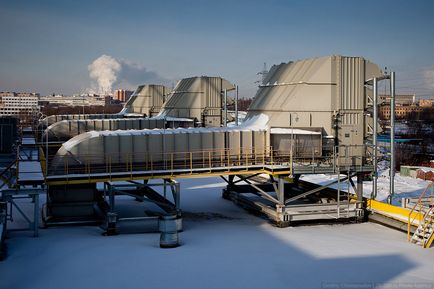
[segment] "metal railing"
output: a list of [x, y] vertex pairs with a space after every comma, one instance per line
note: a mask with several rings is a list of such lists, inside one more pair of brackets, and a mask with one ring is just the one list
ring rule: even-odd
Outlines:
[[[418, 226], [422, 220], [424, 216], [420, 216], [425, 214], [427, 212], [424, 210], [432, 210], [432, 208], [434, 204], [434, 192], [433, 194], [434, 187], [434, 183], [430, 183], [424, 190], [418, 199], [417, 203], [413, 206], [408, 216], [408, 218], [407, 237], [409, 242], [411, 238], [411, 226], [415, 224], [416, 224], [416, 218], [418, 222]], [[423, 199], [428, 198], [428, 207], [427, 209], [425, 205], [427, 202]], [[430, 190], [431, 195], [430, 195], [426, 197], [425, 196]], [[415, 212], [420, 212], [420, 214], [416, 214]]]
[[150, 153], [146, 152], [133, 154], [129, 153], [123, 154], [114, 154], [102, 156], [98, 155], [86, 155], [80, 154], [80, 160], [67, 155], [61, 162], [50, 168], [49, 175], [64, 174], [82, 174], [103, 173], [112, 174], [117, 172], [132, 173], [138, 171], [166, 171], [172, 175], [178, 170], [180, 170], [192, 173], [197, 169], [210, 171], [215, 168], [220, 168], [230, 171], [231, 169], [243, 167], [247, 170], [252, 166], [259, 167], [263, 167], [267, 165], [277, 165], [284, 162], [289, 163], [289, 158], [283, 159], [290, 156], [279, 155], [278, 157], [273, 157], [273, 150], [271, 147], [259, 150], [251, 148], [234, 150], [230, 149], [210, 150], [183, 152], [162, 152]]
[[[277, 150], [270, 146], [268, 147], [229, 148], [181, 152], [142, 152], [133, 154], [129, 153], [102, 154], [94, 155], [78, 154], [80, 155], [67, 154], [62, 157], [56, 156], [53, 162], [53, 156], [49, 156], [49, 168], [48, 175], [67, 175], [78, 174], [91, 176], [93, 174], [106, 174], [110, 176], [116, 173], [132, 174], [138, 171], [163, 171], [168, 174], [173, 175], [180, 171], [192, 174], [196, 171], [203, 173], [218, 170], [222, 172], [230, 172], [236, 170], [250, 171], [254, 169], [283, 170], [291, 176], [294, 172], [307, 171], [315, 172], [320, 168], [325, 168], [330, 171], [337, 172], [345, 168], [364, 165], [364, 156], [356, 156], [351, 153], [351, 148], [347, 146], [334, 147], [332, 153], [327, 155], [295, 155], [288, 151]], [[44, 169], [46, 159], [41, 152], [41, 161]], [[365, 150], [366, 146], [351, 146], [352, 148], [361, 147]]]

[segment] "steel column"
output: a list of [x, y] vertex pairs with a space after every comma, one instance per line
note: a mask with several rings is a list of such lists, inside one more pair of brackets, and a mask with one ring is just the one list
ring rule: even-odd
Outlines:
[[377, 195], [377, 180], [378, 176], [377, 167], [377, 152], [378, 148], [377, 137], [378, 131], [377, 133], [378, 125], [378, 96], [377, 77], [373, 78], [373, 161], [374, 171], [373, 182], [372, 195], [372, 199], [375, 199]]
[[363, 201], [363, 173], [357, 173], [357, 184], [356, 188], [357, 198], [357, 202], [362, 203]]
[[238, 95], [239, 90], [238, 89], [238, 85], [236, 85], [235, 98], [235, 123], [237, 127], [239, 125], [238, 110], [238, 99], [239, 93]]
[[390, 90], [391, 94], [390, 109], [390, 190], [388, 198], [388, 202], [391, 204], [392, 203], [392, 199], [394, 195], [394, 188], [395, 166], [395, 146], [394, 142], [395, 136], [395, 72], [391, 72], [390, 77]]
[[284, 182], [283, 178], [279, 177], [278, 180], [278, 198], [279, 204], [284, 205], [285, 201], [284, 196]]
[[114, 212], [115, 200], [115, 192], [111, 184], [109, 186], [109, 202], [110, 212], [112, 213]]
[[34, 205], [34, 215], [33, 230], [34, 234], [33, 235], [34, 237], [38, 237], [39, 233], [38, 234], [39, 224], [39, 194], [35, 194], [33, 195]]
[[224, 126], [227, 127], [227, 114], [228, 116], [227, 112], [228, 114], [227, 107], [227, 89], [225, 89], [224, 92]]

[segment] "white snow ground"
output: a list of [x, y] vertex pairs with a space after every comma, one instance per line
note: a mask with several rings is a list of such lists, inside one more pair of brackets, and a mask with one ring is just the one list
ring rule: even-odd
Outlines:
[[[101, 235], [102, 231], [96, 227], [60, 227], [41, 230], [39, 238], [32, 238], [30, 232], [11, 232], [7, 241], [9, 257], [0, 264], [0, 289], [34, 289], [105, 288], [109, 289], [130, 288], [219, 288], [298, 288], [392, 288], [434, 288], [434, 249], [423, 249], [406, 241], [406, 235], [379, 225], [370, 223], [339, 225], [323, 225], [286, 228], [282, 229], [274, 227], [265, 220], [249, 214], [232, 203], [221, 198], [221, 190], [224, 184], [219, 178], [181, 180], [181, 206], [186, 216], [184, 220], [184, 231], [179, 235], [183, 246], [173, 249], [159, 249], [159, 233], [129, 234], [107, 237]], [[142, 205], [132, 200], [131, 205], [138, 206]]]
[[[399, 206], [401, 206], [401, 202], [402, 198], [419, 197], [424, 190], [432, 182], [410, 177], [401, 176], [398, 171], [395, 174], [395, 194], [392, 200], [392, 204]], [[377, 192], [376, 200], [382, 201], [386, 201], [390, 191], [390, 181], [388, 164], [385, 160], [379, 163], [378, 169]], [[307, 181], [323, 185], [338, 179], [336, 175], [315, 174], [317, 175], [303, 175], [300, 179]], [[364, 197], [371, 198], [372, 188], [372, 181], [364, 181]], [[340, 184], [341, 191], [348, 191], [348, 187], [350, 188], [350, 192], [355, 193], [351, 185], [349, 186], [347, 181], [345, 181]], [[329, 186], [337, 189], [339, 184]], [[352, 182], [356, 183], [356, 178], [354, 177]], [[434, 192], [430, 192], [431, 195], [434, 195]]]

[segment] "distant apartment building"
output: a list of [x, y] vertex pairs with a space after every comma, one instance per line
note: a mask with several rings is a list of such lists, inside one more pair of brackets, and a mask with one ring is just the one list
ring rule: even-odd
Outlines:
[[117, 100], [121, 102], [126, 102], [131, 96], [133, 92], [133, 91], [119, 89], [115, 91], [113, 96], [113, 100]]
[[[395, 114], [396, 118], [400, 119], [401, 118], [405, 118], [411, 114], [412, 113], [421, 113], [423, 110], [423, 108], [417, 105], [397, 105], [395, 108]], [[382, 105], [379, 110], [380, 114], [381, 116], [382, 114], [382, 118], [387, 120], [390, 119], [390, 114], [391, 112], [390, 105]]]
[[[411, 105], [416, 103], [416, 95], [414, 94], [401, 94], [395, 96], [395, 103], [397, 106], [400, 105]], [[380, 103], [384, 105], [390, 105], [390, 95], [381, 95], [380, 93], [379, 98], [379, 103]]]
[[39, 111], [38, 101], [39, 95], [38, 93], [11, 92], [0, 92], [0, 116], [18, 116], [31, 114], [32, 112]]
[[[434, 109], [434, 99], [425, 99], [417, 101], [416, 102], [415, 95], [397, 95], [395, 100], [396, 104], [395, 109], [395, 115], [397, 119], [402, 119], [407, 118], [411, 116], [415, 118], [415, 119], [419, 119], [420, 115], [430, 109]], [[383, 95], [381, 99], [382, 103], [379, 108], [379, 114], [382, 119], [389, 120], [391, 112], [390, 105], [390, 97], [387, 95]]]

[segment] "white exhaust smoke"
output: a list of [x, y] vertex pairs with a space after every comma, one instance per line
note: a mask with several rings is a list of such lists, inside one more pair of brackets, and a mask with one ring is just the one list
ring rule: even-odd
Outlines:
[[91, 63], [88, 67], [89, 73], [91, 79], [95, 80], [98, 86], [98, 94], [111, 94], [113, 85], [116, 82], [118, 73], [121, 69], [121, 64], [114, 58], [110, 56], [106, 55], [102, 55]]
[[170, 82], [155, 72], [147, 70], [143, 65], [127, 60], [121, 59], [117, 59], [111, 56], [104, 54], [93, 61], [88, 67], [90, 78], [93, 80], [92, 89], [88, 89], [90, 93], [107, 94], [112, 94], [114, 88], [119, 88], [132, 90], [141, 84], [166, 84]]

